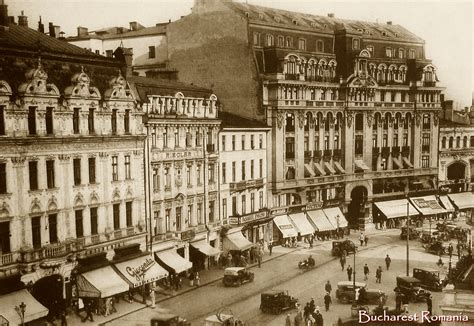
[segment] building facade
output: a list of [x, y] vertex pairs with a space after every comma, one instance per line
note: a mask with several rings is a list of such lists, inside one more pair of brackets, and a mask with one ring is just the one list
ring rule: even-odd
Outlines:
[[[1, 44], [0, 103], [0, 146], [1, 150], [0, 175], [0, 199], [2, 210], [0, 221], [0, 279], [19, 278], [28, 285], [39, 301], [51, 303], [53, 299], [71, 298], [71, 273], [77, 257], [97, 252], [106, 252], [111, 259], [113, 249], [131, 243], [139, 243], [144, 249], [145, 241], [143, 149], [145, 137], [142, 122], [143, 112], [137, 107], [135, 98], [121, 73], [122, 63], [114, 59], [104, 58], [35, 31], [24, 25], [7, 24], [2, 20], [2, 36], [10, 41]], [[49, 292], [35, 289], [52, 287], [57, 291], [58, 298], [42, 298]], [[39, 54], [36, 40], [42, 44]]]

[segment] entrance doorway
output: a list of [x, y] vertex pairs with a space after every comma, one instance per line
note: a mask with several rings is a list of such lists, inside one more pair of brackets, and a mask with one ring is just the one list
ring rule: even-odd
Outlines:
[[57, 273], [53, 275], [44, 277], [40, 279], [33, 285], [31, 293], [41, 304], [50, 310], [50, 313], [54, 314], [55, 312], [59, 313], [64, 308], [63, 289], [63, 277]]
[[365, 204], [367, 200], [367, 196], [368, 194], [367, 189], [363, 186], [357, 186], [352, 190], [351, 195], [351, 201], [348, 207], [348, 222], [352, 228], [353, 227], [358, 228], [361, 222], [360, 219], [363, 219], [365, 216]]

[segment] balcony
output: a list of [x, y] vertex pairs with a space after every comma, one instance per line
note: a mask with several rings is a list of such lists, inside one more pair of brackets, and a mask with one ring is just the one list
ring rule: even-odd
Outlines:
[[388, 156], [390, 153], [390, 147], [385, 146], [387, 147], [382, 147], [382, 156]]
[[400, 153], [400, 147], [398, 146], [394, 146], [396, 147], [392, 147], [392, 156], [398, 156]]
[[436, 87], [436, 82], [434, 81], [424, 81], [423, 84], [424, 87]]
[[325, 149], [324, 152], [324, 157], [331, 157], [333, 154], [332, 150], [330, 149]]
[[304, 151], [304, 157], [307, 158], [311, 157], [312, 151]]
[[322, 151], [320, 150], [317, 150], [313, 151], [313, 157], [316, 158], [321, 158], [322, 156]]
[[372, 150], [372, 154], [378, 156], [380, 152], [380, 147], [373, 147]]
[[6, 253], [1, 255], [0, 256], [0, 266], [4, 266], [12, 264], [16, 262], [18, 258], [17, 257], [16, 258], [17, 254], [11, 253]]
[[208, 153], [215, 153], [215, 144], [207, 144], [206, 149]]
[[300, 74], [285, 74], [285, 80], [300, 80]]

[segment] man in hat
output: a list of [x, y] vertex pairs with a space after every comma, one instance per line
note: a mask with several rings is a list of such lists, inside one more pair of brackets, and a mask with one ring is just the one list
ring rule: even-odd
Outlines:
[[329, 280], [328, 280], [326, 284], [325, 285], [325, 291], [329, 293], [331, 293], [332, 289], [332, 286]]
[[353, 270], [351, 266], [352, 265], [348, 265], [347, 270], [346, 268], [348, 279], [348, 281], [351, 281], [352, 277], [352, 274]]
[[387, 253], [385, 260], [386, 265], [386, 269], [389, 270], [391, 262], [391, 259]]
[[332, 300], [329, 292], [326, 292], [326, 295], [324, 297], [324, 302], [326, 311], [329, 311], [330, 304], [332, 303]]
[[320, 312], [320, 310], [319, 306], [317, 306], [315, 311], [313, 315], [312, 316], [315, 320], [315, 325], [318, 326], [323, 326], [323, 318]]

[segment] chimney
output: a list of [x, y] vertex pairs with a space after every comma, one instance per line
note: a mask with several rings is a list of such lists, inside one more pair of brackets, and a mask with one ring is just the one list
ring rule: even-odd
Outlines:
[[88, 36], [88, 29], [89, 28], [85, 27], [78, 26], [77, 29], [77, 36], [80, 37], [84, 37]]
[[53, 26], [54, 30], [54, 34], [56, 38], [60, 37], [60, 35], [61, 31], [60, 26], [56, 25]]
[[48, 26], [49, 28], [49, 36], [53, 37], [57, 37], [55, 35], [54, 26], [52, 22], [50, 22]]
[[328, 17], [331, 18], [335, 18], [335, 14], [333, 13], [328, 13]]
[[137, 31], [138, 29], [138, 24], [135, 20], [135, 22], [131, 22], [129, 23], [129, 27], [131, 31]]
[[42, 23], [41, 16], [39, 17], [38, 28], [38, 32], [44, 33], [44, 24]]
[[387, 21], [386, 25], [387, 24], [388, 25], [392, 25], [392, 21]]
[[9, 22], [8, 11], [8, 6], [4, 4], [4, 0], [0, 0], [0, 26], [8, 26]]
[[24, 11], [21, 11], [21, 15], [19, 16], [18, 17], [18, 25], [21, 26], [28, 27], [28, 17], [24, 15]]
[[118, 47], [114, 52], [114, 57], [119, 60], [123, 62], [124, 64], [125, 71], [121, 72], [126, 76], [124, 77], [131, 76], [133, 73], [132, 65], [133, 63], [133, 50], [132, 48], [128, 48]]

